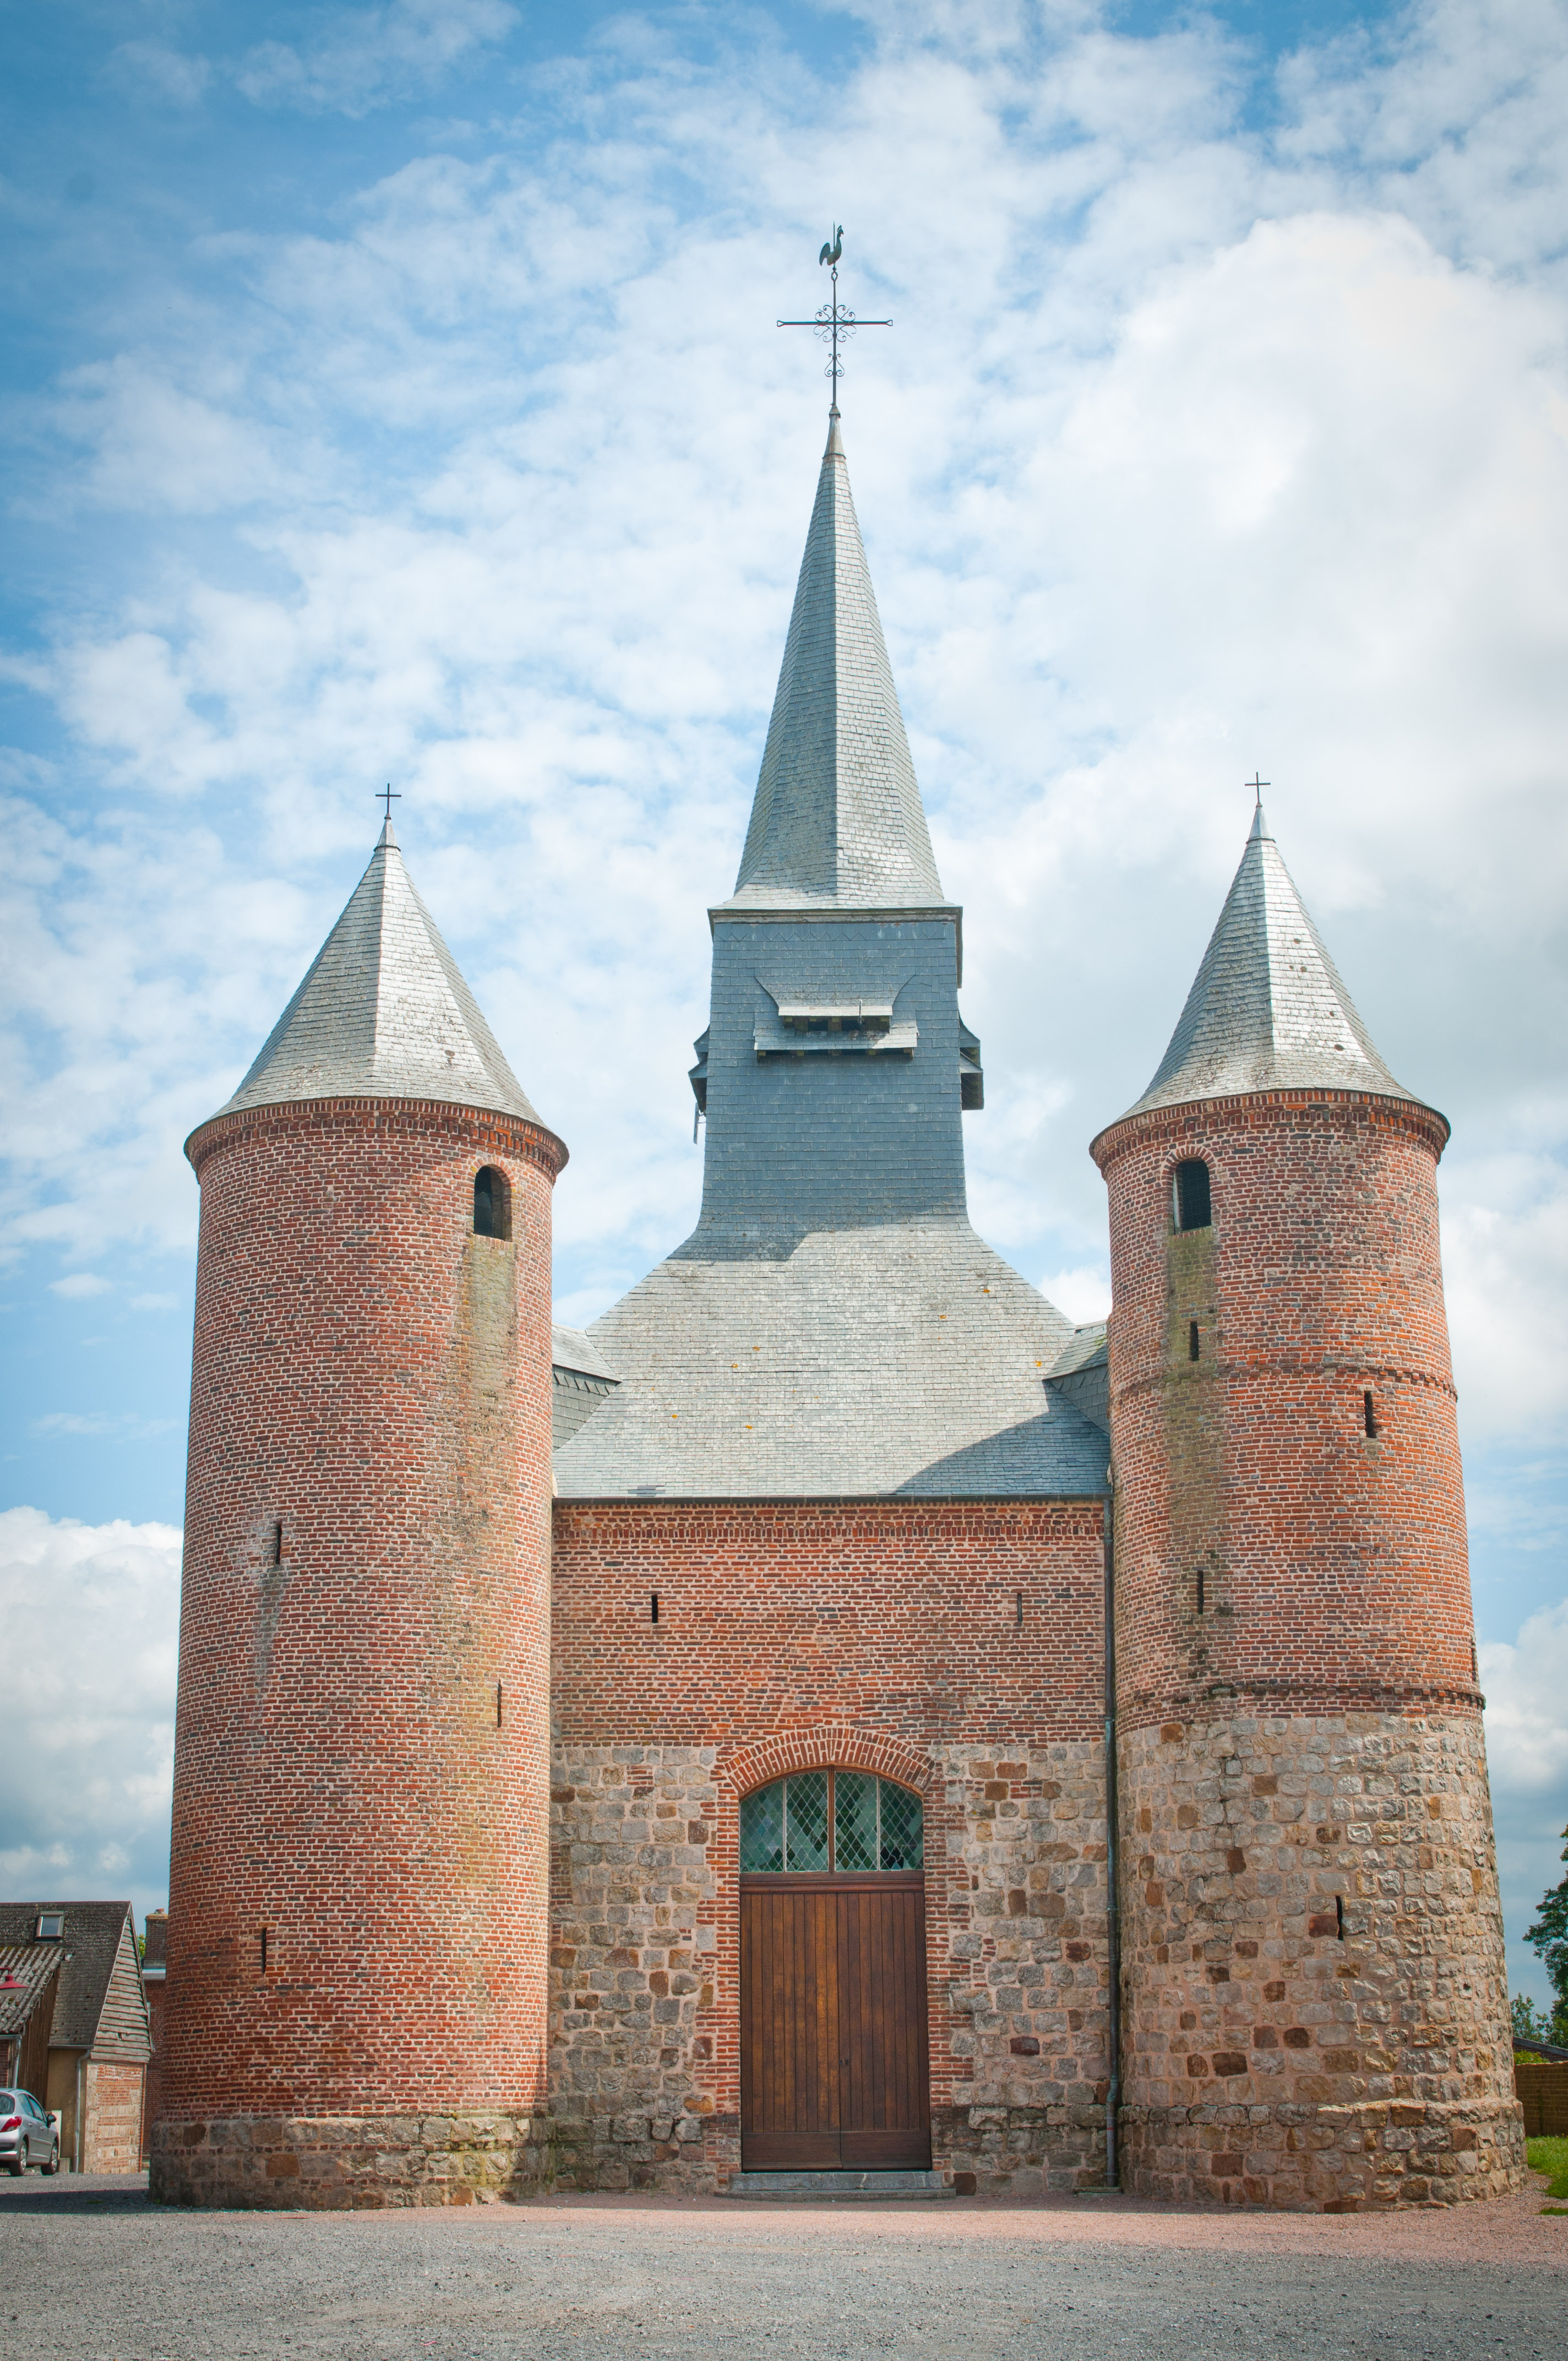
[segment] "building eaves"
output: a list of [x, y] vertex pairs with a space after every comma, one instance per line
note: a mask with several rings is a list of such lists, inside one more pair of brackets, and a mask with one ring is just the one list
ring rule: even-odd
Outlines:
[[[55, 2006], [51, 2045], [87, 2050], [96, 2042], [110, 1983], [130, 1917], [129, 1902], [39, 1902], [0, 1904], [0, 1945], [21, 1948], [61, 1963], [61, 1979]], [[62, 1913], [65, 1929], [60, 1941], [38, 1941], [34, 1933], [39, 1914]]]

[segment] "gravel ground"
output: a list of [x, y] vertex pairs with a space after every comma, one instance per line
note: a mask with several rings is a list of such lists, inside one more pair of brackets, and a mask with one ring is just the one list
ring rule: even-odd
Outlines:
[[1568, 2217], [1542, 2216], [1541, 2193], [1450, 2212], [1364, 2216], [1215, 2215], [1123, 2199], [825, 2207], [585, 2197], [456, 2211], [334, 2215], [169, 2213], [148, 2202], [144, 2179], [86, 2177], [0, 2188], [0, 2356], [71, 2353], [74, 2361], [240, 2361], [343, 2356], [343, 2361], [665, 2361], [665, 2356], [896, 2356], [898, 2361], [961, 2355], [981, 2361], [1126, 2354], [1146, 2361], [1354, 2356], [1563, 2361], [1568, 2350]]

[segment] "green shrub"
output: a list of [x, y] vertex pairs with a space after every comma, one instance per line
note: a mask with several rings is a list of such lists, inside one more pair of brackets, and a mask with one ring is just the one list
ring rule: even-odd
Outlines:
[[1550, 2197], [1568, 2199], [1568, 2136], [1540, 2136], [1527, 2141], [1527, 2160], [1531, 2170], [1551, 2175], [1547, 2193]]

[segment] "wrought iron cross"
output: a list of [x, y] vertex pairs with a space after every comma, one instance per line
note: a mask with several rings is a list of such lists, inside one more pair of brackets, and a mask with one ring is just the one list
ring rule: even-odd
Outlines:
[[384, 799], [386, 807], [386, 820], [389, 824], [390, 815], [390, 800], [401, 799], [400, 791], [392, 791], [389, 782], [383, 790], [376, 791], [377, 799]]
[[892, 325], [892, 319], [859, 320], [851, 308], [839, 303], [838, 295], [839, 264], [842, 251], [842, 225], [835, 225], [834, 237], [822, 247], [818, 264], [831, 266], [832, 302], [819, 308], [812, 320], [777, 320], [776, 326], [810, 326], [830, 348], [830, 358], [824, 371], [832, 382], [832, 410], [837, 411], [837, 384], [844, 370], [839, 352], [840, 340], [848, 341], [860, 326]]
[[1253, 781], [1243, 783], [1255, 787], [1255, 800], [1257, 807], [1261, 807], [1261, 790], [1264, 785], [1271, 785], [1271, 782], [1263, 782], [1255, 774]]

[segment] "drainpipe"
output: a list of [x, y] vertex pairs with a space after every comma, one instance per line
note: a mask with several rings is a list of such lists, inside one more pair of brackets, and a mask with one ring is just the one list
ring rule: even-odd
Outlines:
[[1106, 2186], [1119, 2186], [1117, 2125], [1121, 2086], [1121, 2024], [1119, 1892], [1119, 1833], [1114, 1625], [1114, 1470], [1108, 1466], [1104, 1514], [1103, 1663], [1104, 1666], [1104, 1727], [1107, 1858], [1108, 2024], [1109, 2077], [1105, 2105]]
[[72, 2169], [79, 2176], [84, 2169], [84, 2054], [79, 2052], [76, 2064], [74, 2160]]

